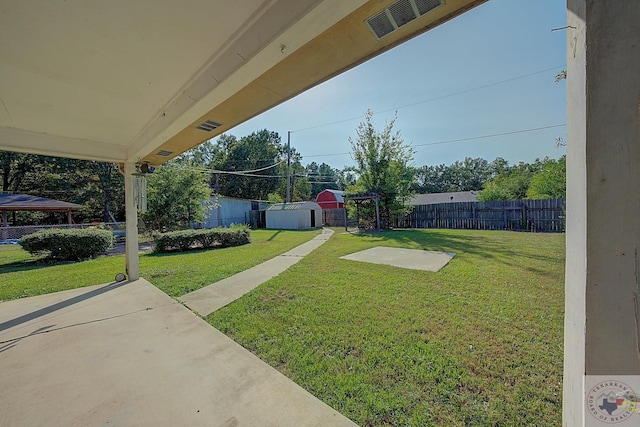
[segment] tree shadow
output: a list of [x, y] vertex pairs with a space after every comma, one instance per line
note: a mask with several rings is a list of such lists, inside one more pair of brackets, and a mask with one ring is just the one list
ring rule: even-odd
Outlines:
[[271, 241], [277, 237], [281, 232], [282, 234], [282, 230], [275, 230], [274, 234], [273, 234], [267, 239], [265, 240], [270, 241]]
[[[494, 260], [510, 266], [521, 266], [527, 268], [531, 267], [535, 272], [542, 273], [537, 269], [517, 262], [516, 258], [550, 262], [558, 262], [559, 258], [541, 254], [531, 250], [514, 246], [509, 236], [505, 239], [497, 239], [492, 234], [463, 234], [465, 230], [457, 230], [435, 229], [431, 232], [426, 229], [414, 230], [398, 230], [368, 231], [352, 234], [353, 238], [364, 239], [369, 239], [373, 242], [379, 242], [383, 245], [402, 246], [434, 251], [450, 252], [458, 254], [467, 253], [481, 258]], [[496, 231], [494, 233], [511, 233], [520, 234], [516, 232]], [[495, 231], [486, 231], [486, 233], [492, 233]]]
[[64, 265], [72, 263], [80, 262], [82, 261], [54, 261], [46, 257], [41, 258], [25, 260], [8, 263], [0, 265], [0, 274], [16, 272], [37, 270], [39, 269], [46, 268], [58, 265]]

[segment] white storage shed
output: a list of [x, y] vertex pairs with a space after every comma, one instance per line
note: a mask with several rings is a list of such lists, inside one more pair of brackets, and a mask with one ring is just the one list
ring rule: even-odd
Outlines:
[[266, 227], [270, 229], [295, 229], [300, 230], [304, 229], [319, 228], [322, 224], [322, 209], [316, 202], [297, 202], [295, 203], [283, 203], [271, 205], [266, 211]]

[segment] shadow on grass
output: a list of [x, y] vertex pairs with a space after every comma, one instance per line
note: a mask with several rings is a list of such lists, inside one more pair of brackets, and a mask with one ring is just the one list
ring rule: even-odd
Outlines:
[[268, 238], [267, 241], [271, 241], [277, 237], [281, 232], [282, 234], [282, 230], [276, 230], [278, 231], [274, 231], [276, 232]]
[[535, 253], [531, 250], [516, 247], [511, 239], [521, 233], [502, 231], [493, 231], [484, 233], [502, 233], [502, 239], [497, 239], [491, 234], [478, 235], [475, 230], [468, 230], [468, 234], [464, 234], [466, 230], [424, 229], [414, 230], [387, 230], [379, 232], [364, 232], [352, 234], [353, 238], [369, 239], [373, 242], [395, 246], [414, 246], [418, 245], [420, 249], [427, 250], [470, 254], [483, 258], [501, 262], [510, 266], [519, 265], [513, 258], [527, 258], [533, 260], [551, 262], [559, 262], [558, 258]]
[[86, 260], [72, 261], [55, 261], [45, 257], [44, 258], [24, 260], [22, 261], [18, 261], [0, 265], [0, 274], [16, 272], [29, 271], [61, 265], [66, 265], [81, 262]]
[[174, 250], [166, 252], [157, 252], [153, 251], [139, 255], [141, 256], [154, 258], [171, 257], [175, 256], [193, 254], [197, 254], [209, 251], [224, 249], [221, 247], [217, 248], [196, 248], [182, 251], [178, 250]]
[[198, 254], [211, 251], [219, 251], [224, 249], [237, 248], [243, 247], [250, 244], [251, 242], [238, 245], [221, 245], [210, 247], [202, 248], [204, 247], [193, 247], [187, 250], [172, 250], [164, 252], [159, 252], [153, 251], [139, 255], [142, 256], [155, 258], [162, 257], [169, 257], [179, 255]]

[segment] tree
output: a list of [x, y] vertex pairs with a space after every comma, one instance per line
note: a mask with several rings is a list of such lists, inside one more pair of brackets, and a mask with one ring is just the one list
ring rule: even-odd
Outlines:
[[414, 150], [401, 139], [399, 132], [393, 132], [395, 118], [385, 126], [382, 132], [377, 132], [372, 121], [373, 111], [367, 110], [365, 117], [365, 121], [360, 123], [356, 132], [358, 137], [355, 141], [349, 138], [352, 150], [352, 157], [356, 164], [355, 171], [358, 177], [356, 184], [347, 188], [347, 193], [373, 192], [380, 195], [380, 213], [384, 228], [390, 226], [392, 214], [406, 211], [406, 202], [411, 195], [410, 187], [413, 180], [413, 168], [410, 167], [410, 163], [413, 159]]
[[340, 172], [325, 163], [319, 165], [315, 162], [312, 162], [305, 167], [305, 173], [311, 185], [311, 196], [315, 198], [319, 193], [327, 189], [339, 190], [344, 189], [344, 186]]
[[281, 143], [281, 139], [278, 133], [264, 129], [239, 139], [232, 135], [221, 135], [218, 139], [213, 162], [209, 165], [213, 169], [232, 172], [255, 171], [250, 174], [219, 174], [217, 189], [219, 193], [227, 196], [250, 199], [265, 200], [269, 194], [277, 191], [281, 177], [282, 167], [271, 167], [286, 159], [286, 149]]
[[527, 193], [527, 198], [532, 199], [549, 199], [566, 198], [566, 156], [562, 156], [560, 159], [556, 160], [545, 159], [544, 165], [542, 171], [536, 174], [531, 180]]
[[478, 200], [483, 201], [510, 200], [519, 200], [529, 198], [564, 198], [566, 191], [566, 162], [564, 156], [558, 160], [546, 158], [542, 160], [538, 159], [531, 163], [520, 162], [519, 164], [509, 167], [506, 163], [501, 166], [502, 171], [485, 183], [484, 188], [478, 195]]
[[2, 193], [13, 192], [18, 192], [21, 187], [21, 185], [27, 174], [34, 171], [38, 164], [42, 162], [42, 156], [5, 151], [0, 151], [0, 165], [2, 176]]
[[484, 201], [509, 200], [518, 200], [525, 199], [531, 180], [539, 167], [536, 163], [530, 164], [521, 162], [517, 165], [512, 167], [508, 170], [496, 176], [492, 179], [486, 182], [484, 188], [478, 195], [478, 201]]
[[[0, 151], [0, 163], [3, 192], [23, 193], [75, 203], [82, 205], [80, 211], [74, 212], [73, 216], [76, 222], [101, 220], [110, 221], [110, 213], [118, 219], [124, 219], [124, 195], [123, 176], [117, 172], [117, 165], [109, 163]], [[36, 212], [17, 212], [15, 224], [23, 224], [55, 222], [63, 219], [59, 214]]]
[[485, 182], [494, 176], [494, 169], [499, 166], [495, 163], [498, 159], [490, 163], [486, 160], [481, 158], [474, 158], [466, 157], [462, 162], [456, 161], [450, 165], [443, 164], [432, 166], [423, 166], [415, 170], [415, 180], [412, 186], [413, 190], [420, 193], [437, 193], [463, 191], [481, 190]]
[[147, 176], [147, 211], [141, 216], [153, 229], [175, 229], [183, 227], [189, 227], [195, 222], [203, 222], [210, 198], [210, 189], [203, 174], [179, 162], [170, 162], [156, 169], [155, 173]]

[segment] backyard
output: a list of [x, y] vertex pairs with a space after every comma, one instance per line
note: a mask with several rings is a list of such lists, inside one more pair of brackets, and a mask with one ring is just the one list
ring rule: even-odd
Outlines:
[[[276, 256], [314, 237], [318, 231], [281, 231], [253, 230], [251, 234], [252, 244], [219, 250], [162, 254], [146, 253], [140, 256], [141, 275], [170, 296], [177, 297], [235, 274]], [[82, 262], [50, 264], [41, 260], [34, 260], [17, 245], [0, 245], [0, 301], [31, 296], [114, 281], [116, 273], [125, 271], [125, 255], [103, 256]]]
[[[484, 231], [434, 229], [350, 234], [337, 230], [331, 239], [293, 267], [226, 307], [210, 315], [206, 320], [344, 415], [363, 426], [488, 425], [560, 425], [562, 394], [564, 235]], [[315, 236], [317, 232], [285, 232], [259, 230], [251, 232], [254, 243], [242, 247], [166, 255], [146, 254], [141, 256], [141, 273], [145, 278], [175, 298], [281, 253]], [[50, 265], [26, 261], [30, 256], [15, 247], [0, 247], [0, 301], [110, 281], [125, 263], [122, 256], [105, 257], [79, 263]], [[377, 246], [387, 246], [453, 252], [457, 255], [444, 269], [436, 273], [342, 260], [341, 256]]]

